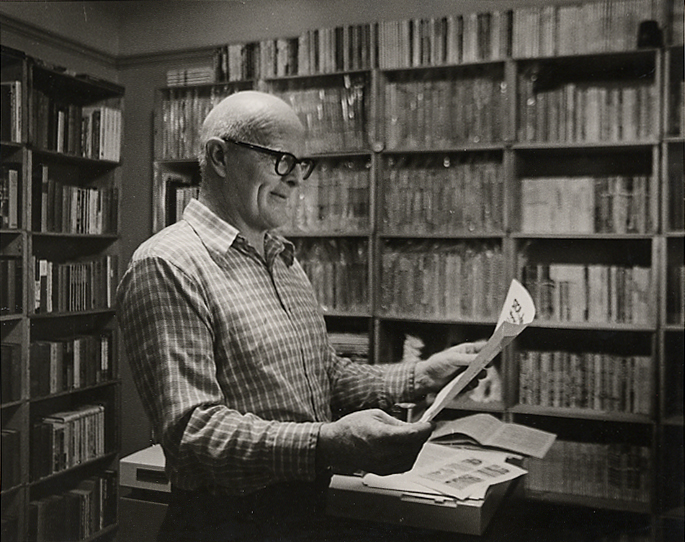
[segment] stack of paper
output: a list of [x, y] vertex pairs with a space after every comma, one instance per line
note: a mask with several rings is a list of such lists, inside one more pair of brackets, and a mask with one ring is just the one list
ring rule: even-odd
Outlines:
[[518, 478], [528, 471], [506, 462], [512, 454], [502, 452], [465, 448], [460, 448], [427, 443], [423, 448], [412, 470], [405, 473], [386, 476], [380, 476], [373, 474], [366, 474], [363, 479], [365, 486], [422, 494], [446, 495], [460, 500], [469, 499], [484, 500], [488, 488], [492, 485]]

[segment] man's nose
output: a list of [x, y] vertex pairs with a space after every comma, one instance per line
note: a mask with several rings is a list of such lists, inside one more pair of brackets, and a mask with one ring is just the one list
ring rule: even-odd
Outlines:
[[296, 165], [291, 172], [281, 178], [290, 186], [295, 187], [299, 186], [302, 182], [302, 174], [301, 169], [299, 165]]

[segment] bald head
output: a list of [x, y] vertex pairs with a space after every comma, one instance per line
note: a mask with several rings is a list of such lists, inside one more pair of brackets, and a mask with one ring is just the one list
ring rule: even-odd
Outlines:
[[257, 144], [267, 145], [272, 137], [286, 129], [296, 128], [302, 131], [302, 126], [296, 114], [288, 104], [276, 96], [256, 91], [246, 91], [233, 94], [224, 99], [211, 110], [204, 121], [201, 131], [201, 138], [202, 148], [213, 137], [225, 137]]

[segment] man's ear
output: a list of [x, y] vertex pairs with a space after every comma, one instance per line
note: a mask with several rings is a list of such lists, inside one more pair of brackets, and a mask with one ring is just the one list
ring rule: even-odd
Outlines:
[[225, 162], [226, 154], [224, 141], [217, 137], [211, 137], [206, 144], [206, 150], [207, 166], [213, 169], [218, 176], [225, 177], [226, 175], [226, 167]]

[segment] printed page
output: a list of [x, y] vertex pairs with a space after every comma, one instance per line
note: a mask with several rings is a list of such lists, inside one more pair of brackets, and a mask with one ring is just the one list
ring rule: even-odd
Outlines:
[[431, 440], [439, 440], [443, 445], [461, 441], [460, 436], [465, 435], [474, 439], [483, 446], [495, 447], [538, 458], [543, 458], [556, 438], [554, 434], [522, 425], [503, 422], [489, 414], [481, 413], [442, 423], [431, 435]]
[[[364, 485], [375, 488], [384, 489], [389, 489], [406, 493], [416, 493], [434, 495], [444, 495], [445, 493], [418, 482], [414, 475], [415, 471], [430, 470], [437, 466], [455, 460], [463, 456], [466, 450], [471, 457], [475, 455], [481, 460], [485, 460], [492, 463], [504, 463], [512, 454], [497, 451], [460, 448], [430, 443], [426, 443], [420, 453], [413, 468], [408, 472], [384, 476], [368, 473], [363, 478]], [[474, 492], [467, 498], [474, 499], [483, 499], [489, 485], [485, 485], [480, 491], [476, 491], [477, 488], [473, 488]]]
[[457, 448], [449, 459], [439, 462], [427, 467], [412, 469], [409, 474], [410, 479], [422, 485], [459, 499], [464, 499], [483, 496], [489, 486], [517, 478], [528, 472], [523, 469], [503, 461], [492, 460], [488, 453], [477, 450]]
[[431, 440], [443, 439], [443, 442], [449, 442], [449, 437], [453, 435], [458, 438], [461, 435], [465, 435], [484, 445], [486, 441], [492, 437], [501, 427], [503, 423], [495, 417], [489, 414], [476, 414], [465, 417], [440, 423], [431, 436]]
[[534, 303], [529, 293], [521, 283], [514, 279], [511, 284], [497, 323], [496, 330], [471, 364], [440, 391], [432, 405], [425, 412], [418, 422], [429, 422], [463, 390], [497, 354], [527, 327], [533, 320], [535, 316], [535, 308]]
[[518, 424], [503, 423], [497, 433], [493, 435], [483, 444], [514, 451], [526, 455], [538, 458], [543, 458], [552, 445], [556, 438], [555, 434]]

